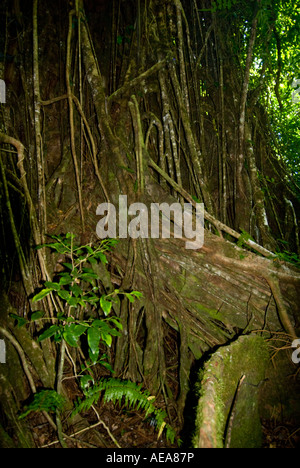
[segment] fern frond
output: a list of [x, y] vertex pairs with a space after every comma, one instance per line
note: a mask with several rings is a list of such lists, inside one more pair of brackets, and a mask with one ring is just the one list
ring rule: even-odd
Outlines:
[[135, 411], [142, 410], [145, 412], [145, 418], [153, 414], [156, 421], [156, 426], [160, 436], [162, 432], [166, 429], [166, 436], [173, 444], [176, 434], [174, 429], [165, 422], [166, 412], [155, 407], [155, 397], [151, 395], [149, 391], [145, 390], [142, 390], [142, 385], [128, 380], [124, 380], [113, 378], [109, 378], [107, 379], [100, 379], [96, 384], [84, 391], [85, 395], [85, 399], [77, 402], [72, 415], [78, 414], [79, 412], [88, 410], [95, 404], [96, 404], [102, 395], [104, 403], [113, 402], [114, 404], [119, 403], [121, 406], [122, 402], [128, 408]]

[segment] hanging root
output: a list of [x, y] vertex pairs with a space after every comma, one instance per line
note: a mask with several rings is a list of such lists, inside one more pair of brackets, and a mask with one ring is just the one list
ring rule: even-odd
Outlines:
[[277, 278], [273, 276], [266, 276], [265, 278], [269, 285], [275, 301], [277, 306], [279, 317], [285, 331], [291, 336], [293, 340], [297, 338], [297, 336], [293, 326], [292, 325], [285, 306], [280, 288], [279, 281]]

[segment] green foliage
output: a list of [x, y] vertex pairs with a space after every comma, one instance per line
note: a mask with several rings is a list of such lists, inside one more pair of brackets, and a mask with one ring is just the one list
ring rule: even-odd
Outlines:
[[[276, 253], [276, 257], [275, 261], [278, 260], [293, 264], [295, 267], [300, 268], [300, 256], [295, 253], [291, 253], [291, 252], [287, 250], [283, 250], [281, 251], [277, 251]], [[288, 242], [287, 242], [283, 240], [278, 240], [278, 243], [281, 244], [283, 249], [288, 246]]]
[[232, 26], [232, 35], [231, 39], [232, 51], [236, 56], [242, 72], [245, 68], [252, 22], [256, 13], [258, 22], [250, 79], [249, 96], [251, 103], [251, 95], [259, 97], [259, 102], [271, 124], [270, 130], [272, 137], [273, 153], [279, 160], [283, 161], [286, 168], [286, 179], [300, 200], [299, 188], [300, 184], [300, 140], [299, 119], [300, 99], [298, 80], [300, 80], [300, 72], [299, 65], [300, 61], [299, 34], [300, 14], [299, 1], [287, 0], [250, 0], [212, 0], [210, 9], [204, 9], [199, 11], [211, 11], [226, 19]]
[[57, 410], [62, 411], [65, 404], [65, 398], [59, 394], [54, 390], [42, 390], [34, 394], [33, 401], [28, 405], [24, 407], [24, 412], [19, 416], [19, 420], [25, 418], [29, 413], [33, 411], [37, 411], [56, 412]]
[[[69, 233], [65, 236], [53, 236], [54, 242], [45, 245], [52, 250], [65, 255], [67, 261], [63, 263], [65, 270], [57, 275], [59, 280], [53, 281], [46, 281], [42, 290], [37, 293], [32, 299], [33, 303], [41, 301], [50, 294], [56, 295], [62, 303], [61, 311], [49, 320], [41, 310], [33, 312], [29, 321], [11, 313], [19, 327], [31, 322], [43, 321], [47, 323], [38, 336], [38, 342], [52, 338], [57, 344], [63, 341], [71, 347], [80, 347], [81, 341], [85, 337], [90, 360], [75, 377], [79, 379], [85, 397], [76, 403], [73, 415], [89, 409], [103, 396], [104, 403], [110, 402], [124, 404], [133, 411], [144, 410], [146, 419], [151, 415], [158, 432], [158, 438], [165, 429], [167, 439], [173, 444], [176, 434], [174, 429], [165, 422], [167, 416], [166, 412], [156, 408], [154, 404], [155, 397], [150, 395], [148, 391], [142, 390], [142, 386], [130, 381], [124, 381], [112, 378], [102, 379], [95, 384], [91, 365], [100, 364], [113, 373], [111, 365], [107, 361], [106, 354], [100, 354], [100, 342], [110, 348], [113, 338], [121, 335], [122, 325], [118, 317], [112, 315], [113, 306], [119, 296], [123, 296], [131, 303], [143, 296], [139, 291], [126, 292], [118, 289], [109, 294], [100, 294], [100, 286], [101, 280], [92, 268], [95, 263], [101, 262], [105, 265], [107, 261], [105, 254], [115, 244], [115, 240], [105, 240], [95, 247], [91, 245], [79, 246], [75, 244], [75, 236]], [[54, 390], [42, 390], [35, 394], [33, 400], [19, 417], [24, 418], [32, 411], [54, 412], [63, 410], [65, 399]], [[79, 318], [78, 311], [93, 311], [93, 317]]]
[[239, 0], [217, 0], [212, 2], [212, 12], [214, 12], [224, 10], [229, 10], [231, 9], [233, 5], [237, 4]]
[[[176, 434], [173, 428], [165, 422], [167, 415], [165, 411], [156, 408], [155, 404], [155, 397], [151, 395], [148, 391], [142, 390], [142, 386], [130, 381], [112, 378], [108, 379], [101, 379], [95, 384], [89, 375], [80, 383], [86, 398], [78, 401], [73, 412], [74, 415], [82, 411], [86, 411], [92, 407], [103, 396], [104, 403], [113, 402], [114, 404], [119, 403], [119, 405], [123, 404], [128, 408], [135, 411], [142, 410], [145, 412], [145, 419], [152, 415], [152, 419], [155, 419], [155, 425], [158, 431], [158, 438], [165, 429], [167, 440], [174, 444]], [[90, 385], [91, 380], [93, 385]]]
[[241, 248], [246, 246], [247, 241], [252, 240], [250, 241], [254, 241], [254, 240], [249, 233], [241, 229], [242, 233], [239, 238], [237, 244], [237, 246]]
[[[252, 81], [251, 86], [254, 90], [258, 85], [261, 78], [261, 72], [263, 65], [267, 65], [264, 76], [264, 91], [261, 96], [261, 103], [270, 117], [273, 134], [274, 151], [279, 159], [283, 160], [287, 168], [287, 176], [291, 175], [296, 183], [300, 184], [300, 151], [299, 113], [300, 105], [293, 97], [298, 91], [293, 85], [300, 77], [299, 65], [300, 61], [299, 40], [299, 31], [300, 17], [299, 2], [276, 0], [265, 4], [261, 8], [264, 21], [260, 21], [255, 53], [254, 65], [252, 69]], [[266, 43], [270, 29], [272, 27], [272, 34], [269, 44], [266, 48]]]
[[[101, 342], [110, 347], [114, 337], [120, 336], [122, 326], [118, 317], [110, 316], [114, 303], [121, 294], [131, 302], [143, 295], [137, 291], [123, 292], [118, 289], [109, 294], [99, 294], [100, 288], [98, 282], [102, 280], [92, 268], [95, 263], [107, 264], [105, 253], [116, 244], [116, 240], [108, 238], [95, 247], [89, 244], [84, 246], [76, 246], [74, 234], [69, 233], [65, 236], [50, 236], [55, 242], [43, 245], [65, 256], [68, 261], [63, 263], [65, 270], [58, 274], [58, 281], [46, 281], [42, 290], [33, 297], [33, 303], [41, 301], [50, 294], [56, 294], [62, 302], [64, 312], [58, 312], [51, 325], [47, 324], [38, 337], [38, 342], [51, 338], [58, 344], [63, 338], [69, 346], [79, 347], [81, 337], [85, 336], [88, 347], [89, 357], [93, 365], [99, 362], [107, 368], [112, 369], [102, 358], [98, 361], [100, 352], [99, 347]], [[96, 318], [77, 319], [77, 313], [79, 308], [96, 311], [99, 316]], [[31, 315], [31, 321], [44, 320], [49, 321], [41, 310]], [[14, 315], [19, 327], [29, 322], [25, 319]]]
[[[11, 314], [19, 327], [31, 322], [46, 321], [46, 326], [38, 336], [38, 342], [52, 338], [57, 344], [63, 341], [71, 347], [78, 347], [81, 343], [82, 338], [85, 337], [90, 360], [75, 377], [79, 379], [84, 395], [84, 399], [76, 404], [72, 415], [87, 410], [103, 396], [103, 402], [123, 403], [132, 410], [143, 410], [146, 417], [152, 416], [160, 436], [165, 429], [167, 439], [173, 444], [176, 433], [165, 421], [167, 415], [165, 411], [156, 408], [154, 404], [155, 397], [135, 383], [112, 378], [102, 379], [95, 385], [91, 366], [97, 363], [105, 367], [111, 372], [114, 371], [108, 362], [106, 354], [100, 355], [100, 342], [110, 348], [113, 338], [121, 335], [122, 325], [119, 318], [112, 315], [113, 305], [119, 296], [123, 296], [131, 303], [143, 296], [139, 291], [126, 292], [118, 289], [109, 294], [100, 294], [100, 286], [101, 280], [92, 268], [95, 263], [101, 262], [105, 265], [107, 261], [105, 254], [115, 244], [115, 240], [105, 240], [95, 247], [91, 245], [79, 246], [75, 244], [75, 236], [69, 233], [65, 236], [52, 236], [55, 242], [44, 245], [54, 251], [65, 255], [67, 261], [63, 263], [65, 270], [58, 274], [58, 281], [46, 281], [42, 290], [37, 293], [32, 299], [33, 303], [41, 301], [50, 294], [56, 295], [62, 303], [61, 311], [49, 320], [43, 311], [34, 311], [29, 320], [20, 317], [15, 314]], [[54, 390], [42, 390], [35, 394], [31, 403], [25, 407], [19, 418], [25, 418], [31, 411], [61, 412], [66, 399]], [[79, 310], [94, 311], [93, 317], [80, 318]]]

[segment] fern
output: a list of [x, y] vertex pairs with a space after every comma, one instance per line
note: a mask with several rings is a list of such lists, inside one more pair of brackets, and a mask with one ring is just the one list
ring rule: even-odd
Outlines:
[[39, 411], [54, 412], [57, 410], [61, 411], [63, 408], [66, 401], [64, 397], [59, 394], [54, 390], [42, 390], [34, 394], [35, 395], [32, 402], [24, 408], [24, 413], [20, 414], [19, 419], [25, 418], [30, 412], [35, 411]]
[[155, 399], [147, 390], [142, 390], [142, 386], [128, 380], [122, 380], [114, 378], [110, 378], [106, 379], [101, 379], [94, 385], [84, 390], [85, 396], [84, 400], [78, 400], [73, 411], [72, 416], [82, 411], [86, 411], [96, 404], [102, 395], [104, 403], [113, 402], [114, 404], [119, 403], [119, 404], [124, 403], [127, 408], [137, 411], [142, 409], [145, 413], [145, 418], [153, 415], [152, 420], [155, 419], [155, 425], [158, 431], [158, 438], [165, 429], [168, 442], [174, 443], [176, 434], [174, 429], [165, 422], [166, 412], [155, 407], [154, 403]]

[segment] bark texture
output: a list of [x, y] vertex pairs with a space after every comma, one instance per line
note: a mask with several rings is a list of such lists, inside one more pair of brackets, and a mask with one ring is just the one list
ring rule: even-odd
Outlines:
[[[249, 78], [257, 29], [258, 1], [252, 16], [245, 63], [238, 60], [231, 37], [243, 39], [242, 19], [210, 12], [210, 2], [156, 0], [113, 2], [76, 2], [72, 10], [67, 2], [61, 2], [59, 7], [36, 1], [27, 9], [15, 1], [10, 13], [16, 20], [5, 29], [10, 46], [18, 56], [18, 66], [9, 64], [2, 71], [6, 80], [11, 80], [0, 130], [1, 158], [1, 204], [2, 281], [10, 302], [21, 316], [28, 316], [33, 309], [30, 297], [43, 281], [51, 279], [60, 259], [49, 256], [45, 250], [33, 251], [32, 246], [40, 244], [47, 234], [76, 232], [83, 243], [96, 242], [97, 206], [103, 202], [112, 202], [117, 208], [120, 193], [128, 195], [128, 205], [139, 200], [149, 208], [151, 203], [203, 202], [205, 209], [205, 241], [202, 249], [192, 251], [185, 248], [185, 239], [123, 239], [111, 256], [108, 272], [102, 271], [106, 293], [114, 288], [142, 291], [144, 299], [133, 304], [125, 302], [115, 308], [123, 323], [123, 334], [114, 344], [111, 354], [116, 375], [142, 383], [155, 394], [162, 394], [167, 405], [173, 403], [181, 423], [190, 385], [190, 366], [209, 351], [242, 335], [261, 330], [270, 334], [283, 330], [293, 339], [299, 326], [300, 270], [278, 259], [274, 253], [279, 239], [289, 244], [291, 251], [299, 250], [299, 200], [295, 191], [283, 175], [286, 171], [270, 140], [268, 119], [256, 93], [254, 105], [251, 100]], [[1, 312], [1, 326], [8, 330], [24, 349], [36, 380], [49, 388], [54, 386], [54, 362], [57, 351], [52, 343], [38, 348], [44, 358], [42, 363], [35, 352], [34, 329], [21, 336], [8, 320], [8, 310]], [[175, 372], [170, 370], [169, 336], [176, 356]], [[51, 299], [43, 305], [52, 318], [57, 306]], [[7, 377], [6, 391], [13, 382]], [[16, 257], [7, 254], [16, 251]]]

